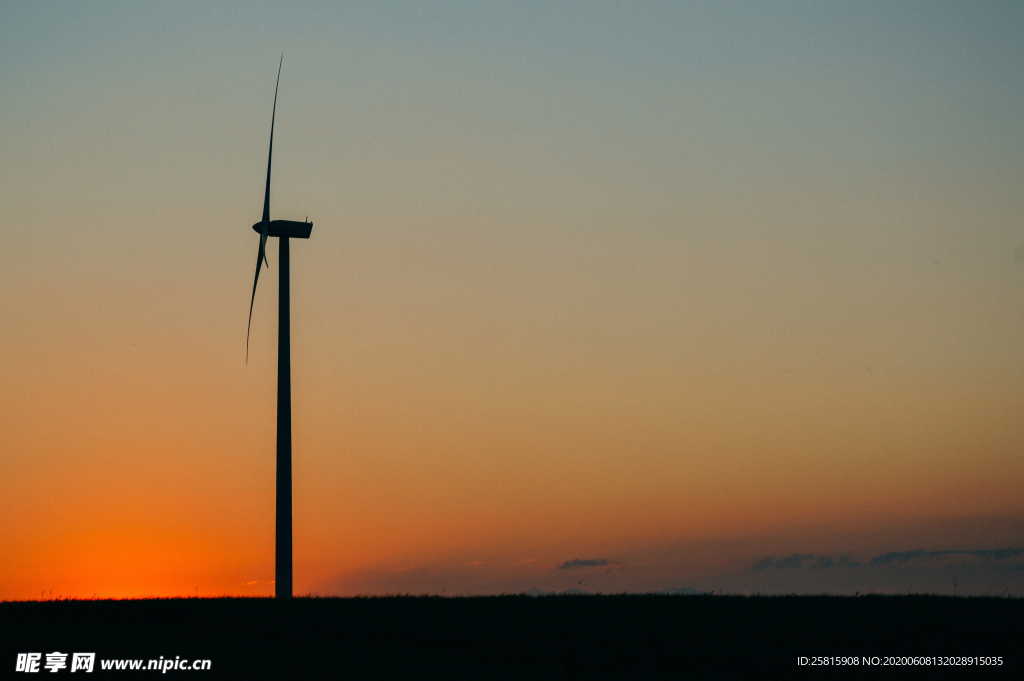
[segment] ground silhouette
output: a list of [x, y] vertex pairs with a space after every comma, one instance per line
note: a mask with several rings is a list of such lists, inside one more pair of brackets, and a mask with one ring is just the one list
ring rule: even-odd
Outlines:
[[[963, 598], [930, 596], [752, 597], [707, 595], [603, 596], [568, 596], [463, 598], [413, 597], [257, 599], [188, 599], [64, 601], [0, 603], [5, 668], [0, 676], [13, 676], [17, 652], [96, 652], [98, 658], [210, 658], [211, 671], [168, 672], [160, 678], [349, 679], [743, 679], [877, 678], [897, 670], [874, 667], [798, 667], [798, 656], [1003, 656], [1003, 667], [919, 667], [917, 678], [1019, 678], [1021, 635], [1024, 631], [1024, 600], [1015, 598]], [[123, 672], [109, 673], [110, 678], [155, 677], [156, 672]], [[89, 678], [104, 677], [99, 667]]]

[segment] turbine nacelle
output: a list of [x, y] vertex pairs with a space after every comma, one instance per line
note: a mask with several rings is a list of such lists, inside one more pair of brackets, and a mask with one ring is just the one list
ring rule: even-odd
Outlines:
[[260, 234], [265, 234], [269, 237], [281, 237], [309, 239], [311, 232], [314, 223], [307, 221], [277, 220], [271, 220], [269, 221], [260, 221], [252, 226], [253, 230]]

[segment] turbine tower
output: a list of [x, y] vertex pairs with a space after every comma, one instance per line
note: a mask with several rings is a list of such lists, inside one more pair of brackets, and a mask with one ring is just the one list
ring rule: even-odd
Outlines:
[[290, 359], [290, 289], [289, 240], [293, 238], [309, 239], [313, 224], [308, 221], [270, 220], [270, 197], [273, 139], [277, 96], [283, 57], [282, 53], [275, 83], [262, 219], [252, 227], [260, 235], [246, 337], [246, 357], [247, 361], [253, 307], [260, 271], [263, 265], [269, 266], [266, 256], [266, 242], [269, 237], [279, 237], [279, 297], [277, 402], [275, 565], [275, 595], [279, 600], [292, 598], [292, 489], [291, 466], [291, 392]]

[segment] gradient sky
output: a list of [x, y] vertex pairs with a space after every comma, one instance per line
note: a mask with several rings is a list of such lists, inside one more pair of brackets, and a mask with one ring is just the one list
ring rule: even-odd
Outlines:
[[[277, 244], [256, 301], [251, 360], [243, 366], [246, 316], [257, 237], [274, 70], [284, 50], [272, 202], [274, 217], [314, 220], [313, 237], [292, 247], [296, 592], [325, 594], [550, 590], [947, 590], [958, 573], [960, 591], [1024, 593], [1024, 554], [978, 554], [980, 550], [1024, 547], [1024, 224], [1023, 6], [1013, 2], [689, 3], [685, 2], [357, 2], [353, 3], [4, 3], [0, 35], [0, 191], [5, 237], [0, 271], [2, 459], [0, 597], [272, 594]], [[850, 556], [838, 576], [821, 557]], [[905, 561], [873, 558], [916, 549]]]

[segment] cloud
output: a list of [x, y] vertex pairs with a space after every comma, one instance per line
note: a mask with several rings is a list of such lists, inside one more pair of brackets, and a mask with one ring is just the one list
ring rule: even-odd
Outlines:
[[584, 559], [577, 558], [561, 563], [558, 567], [559, 570], [567, 570], [580, 568], [599, 567], [612, 565], [610, 561], [602, 558]]
[[779, 557], [773, 556], [768, 556], [757, 561], [751, 568], [755, 571], [761, 571], [771, 569], [791, 569], [800, 568], [825, 569], [839, 567], [857, 567], [862, 564], [853, 560], [847, 555], [834, 556], [811, 554], [801, 554], [797, 553]]
[[724, 591], [770, 594], [793, 593], [809, 594], [922, 593], [940, 593], [954, 595], [1018, 595], [1024, 593], [1024, 548], [1005, 548], [932, 550], [916, 549], [886, 552], [856, 560], [845, 554], [797, 553], [765, 556], [755, 561], [742, 573], [722, 574], [699, 580], [696, 586]]
[[992, 560], [1004, 560], [1024, 556], [1024, 548], [1003, 548], [1001, 549], [969, 550], [954, 550], [928, 551], [919, 549], [899, 552], [891, 552], [879, 555], [871, 559], [870, 564], [874, 566], [899, 565], [916, 562], [959, 557], [971, 559]]
[[767, 556], [758, 560], [750, 568], [757, 572], [773, 569], [813, 569], [848, 568], [868, 566], [879, 567], [938, 562], [948, 559], [956, 559], [1000, 561], [1024, 556], [1024, 548], [1001, 548], [999, 549], [949, 550], [931, 551], [920, 549], [884, 553], [876, 556], [865, 562], [861, 562], [851, 559], [847, 554], [837, 556], [795, 553], [784, 556]]

